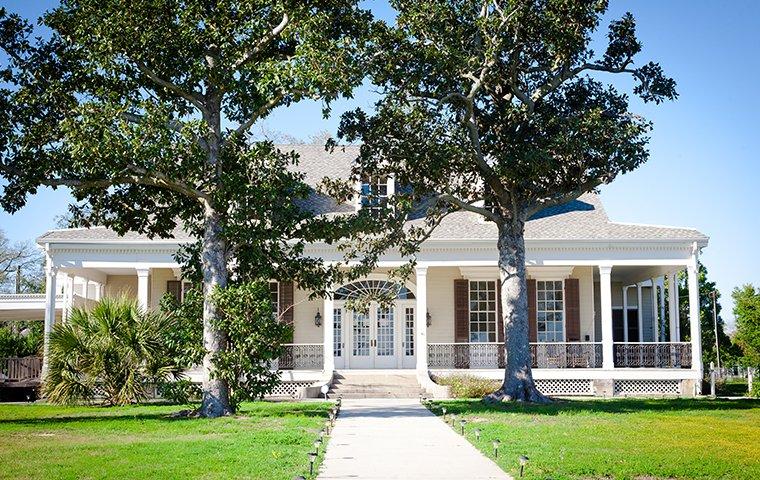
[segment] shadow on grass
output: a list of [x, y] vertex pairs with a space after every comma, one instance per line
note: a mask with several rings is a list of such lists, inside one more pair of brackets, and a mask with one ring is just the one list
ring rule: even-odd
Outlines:
[[[144, 405], [134, 406], [146, 410], [153, 406], [176, 406], [176, 410], [157, 412], [128, 410], [123, 407], [93, 406], [80, 406], [78, 412], [69, 414], [60, 412], [47, 414], [42, 410], [37, 417], [11, 418], [0, 419], [0, 425], [25, 425], [29, 426], [58, 425], [82, 422], [89, 422], [128, 423], [136, 421], [185, 422], [199, 420], [205, 420], [204, 418], [172, 415], [184, 410], [193, 409], [198, 406], [176, 405], [165, 402], [157, 402]], [[262, 404], [255, 403], [251, 404], [243, 404], [239, 411], [229, 418], [249, 418], [253, 419], [297, 417], [328, 417], [328, 407], [316, 405], [306, 405]]]
[[496, 412], [522, 413], [534, 415], [556, 415], [570, 413], [600, 413], [623, 414], [643, 412], [670, 412], [742, 410], [760, 408], [760, 400], [748, 399], [733, 400], [721, 399], [652, 399], [564, 400], [556, 399], [553, 403], [545, 405], [537, 405], [521, 403], [504, 403], [496, 405], [490, 405], [478, 399], [463, 399], [434, 402], [432, 410], [437, 414], [441, 414], [441, 406], [445, 406], [448, 413], [469, 415]]

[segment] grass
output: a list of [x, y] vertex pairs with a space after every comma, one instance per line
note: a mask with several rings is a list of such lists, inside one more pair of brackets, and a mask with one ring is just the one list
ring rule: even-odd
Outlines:
[[[530, 458], [525, 474], [527, 479], [655, 479], [664, 478], [760, 479], [760, 400], [658, 399], [654, 400], [622, 399], [561, 401], [546, 406], [508, 405], [489, 406], [478, 400], [455, 400], [435, 402], [429, 406], [434, 413], [441, 415], [443, 406], [450, 412], [467, 419], [466, 436], [482, 452], [493, 458], [492, 440], [498, 438], [501, 442], [497, 464], [517, 478], [519, 474], [518, 457], [523, 454]], [[482, 430], [480, 441], [476, 441], [473, 431], [476, 427]]]
[[301, 403], [279, 403], [257, 402], [244, 404], [236, 416], [218, 419], [170, 418], [170, 414], [179, 410], [178, 406], [154, 405], [109, 408], [84, 406], [66, 407], [38, 404], [0, 404], [0, 478], [29, 479], [111, 479], [134, 478], [169, 479], [225, 479], [242, 478], [291, 480], [296, 475], [308, 476], [308, 452], [313, 450], [313, 443], [327, 416], [331, 404], [319, 402]]

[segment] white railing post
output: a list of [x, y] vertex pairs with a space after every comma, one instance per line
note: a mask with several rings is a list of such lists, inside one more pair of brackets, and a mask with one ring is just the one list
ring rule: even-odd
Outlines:
[[427, 332], [427, 267], [419, 266], [416, 269], [416, 293], [415, 324], [416, 330], [415, 335], [417, 340], [416, 345], [416, 367], [417, 375], [427, 378], [428, 372], [428, 355]]
[[612, 265], [599, 265], [600, 279], [601, 320], [602, 326], [602, 363], [604, 369], [614, 369], [613, 329], [612, 309], [611, 286], [611, 277]]

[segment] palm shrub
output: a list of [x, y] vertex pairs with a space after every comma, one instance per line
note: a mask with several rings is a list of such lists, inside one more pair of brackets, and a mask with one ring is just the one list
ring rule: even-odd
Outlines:
[[56, 324], [50, 336], [48, 370], [43, 389], [49, 401], [56, 403], [70, 403], [95, 400], [96, 392], [104, 395], [103, 403], [109, 405], [121, 405], [139, 402], [147, 398], [146, 384], [162, 380], [173, 371], [162, 332], [172, 327], [173, 317], [160, 313], [144, 312], [133, 299], [122, 298], [105, 298], [89, 310], [77, 308], [73, 310], [67, 322]]

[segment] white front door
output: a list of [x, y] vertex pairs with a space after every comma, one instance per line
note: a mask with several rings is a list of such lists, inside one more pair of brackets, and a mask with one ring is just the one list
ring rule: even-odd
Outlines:
[[401, 367], [400, 340], [397, 310], [395, 306], [384, 308], [372, 302], [368, 312], [363, 312], [344, 310], [344, 318], [349, 321], [348, 330], [350, 337], [348, 341], [348, 357], [347, 368], [356, 369], [384, 368], [393, 369]]

